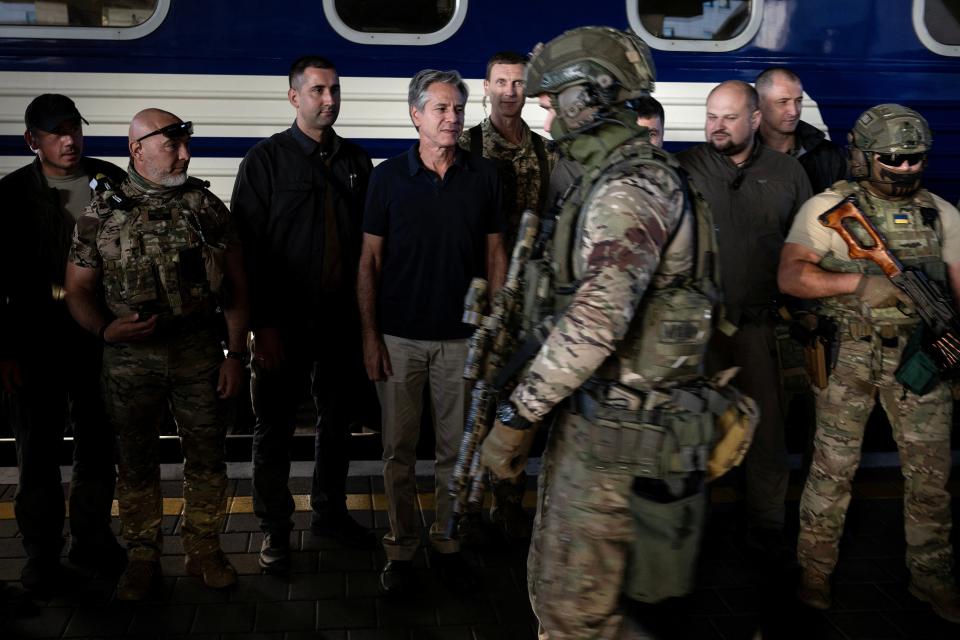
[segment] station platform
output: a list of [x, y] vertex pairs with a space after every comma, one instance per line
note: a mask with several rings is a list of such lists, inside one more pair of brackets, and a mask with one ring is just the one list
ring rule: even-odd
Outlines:
[[[312, 535], [309, 530], [309, 465], [295, 462], [290, 486], [297, 499], [291, 573], [287, 577], [262, 574], [256, 562], [261, 539], [250, 497], [249, 465], [231, 463], [228, 510], [221, 543], [239, 573], [239, 584], [225, 592], [206, 589], [197, 578], [185, 576], [179, 532], [182, 496], [178, 465], [163, 465], [164, 544], [162, 589], [142, 604], [115, 601], [113, 580], [82, 574], [53, 598], [37, 599], [24, 592], [18, 581], [24, 557], [13, 512], [16, 469], [0, 469], [0, 638], [176, 638], [292, 640], [306, 638], [337, 640], [533, 640], [537, 625], [526, 595], [525, 546], [510, 546], [493, 535], [490, 545], [464, 552], [481, 580], [479, 591], [464, 597], [447, 591], [431, 567], [428, 552], [416, 557], [418, 590], [402, 600], [385, 599], [377, 593], [377, 575], [384, 561], [382, 550], [354, 550]], [[745, 545], [741, 495], [732, 480], [711, 488], [711, 511], [701, 556], [695, 593], [657, 606], [637, 607], [634, 612], [658, 638], [709, 640], [798, 638], [824, 640], [903, 638], [922, 640], [957, 640], [960, 628], [938, 619], [927, 605], [908, 595], [903, 541], [902, 482], [895, 468], [863, 469], [858, 476], [835, 579], [833, 609], [823, 613], [803, 607], [794, 598], [797, 568], [762, 566], [751, 560]], [[349, 508], [356, 519], [382, 536], [387, 524], [379, 462], [354, 462], [348, 482]], [[433, 520], [432, 469], [422, 462], [417, 469], [421, 521], [426, 529]], [[800, 481], [793, 477], [787, 504], [787, 540], [795, 541]], [[535, 476], [525, 503], [533, 508]], [[956, 497], [960, 484], [955, 477], [950, 488]], [[955, 521], [960, 513], [954, 500]]]

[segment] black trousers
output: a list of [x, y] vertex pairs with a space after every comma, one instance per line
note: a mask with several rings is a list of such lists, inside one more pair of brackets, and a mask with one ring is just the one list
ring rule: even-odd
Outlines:
[[251, 397], [255, 418], [253, 445], [253, 506], [264, 532], [291, 531], [294, 503], [288, 484], [292, 446], [297, 411], [308, 386], [317, 413], [314, 447], [314, 468], [310, 501], [314, 520], [319, 521], [346, 513], [346, 478], [349, 466], [349, 424], [360, 415], [356, 401], [358, 384], [362, 383], [362, 354], [358, 329], [322, 332], [322, 345], [314, 334], [307, 338], [302, 334], [282, 333], [286, 359], [278, 369], [268, 372], [254, 360], [252, 364]]
[[23, 386], [12, 394], [4, 394], [4, 405], [15, 437], [18, 461], [18, 485], [14, 500], [15, 515], [28, 557], [57, 557], [64, 544], [63, 532], [66, 509], [59, 463], [59, 457], [66, 427], [71, 423], [74, 438], [73, 467], [68, 498], [71, 535], [75, 544], [95, 546], [111, 542], [114, 538], [111, 529], [111, 509], [116, 480], [114, 435], [105, 416], [100, 388], [101, 348], [94, 338], [71, 330], [69, 340], [59, 341], [59, 348], [46, 347], [19, 360]]

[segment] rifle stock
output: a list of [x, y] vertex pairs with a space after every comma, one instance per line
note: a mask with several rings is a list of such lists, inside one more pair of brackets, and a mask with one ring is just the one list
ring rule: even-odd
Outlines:
[[463, 514], [482, 506], [486, 482], [485, 471], [480, 462], [480, 447], [490, 429], [494, 406], [500, 393], [508, 391], [508, 387], [513, 381], [498, 381], [499, 374], [509, 359], [515, 343], [522, 310], [522, 274], [538, 234], [539, 219], [532, 211], [526, 210], [522, 217], [517, 241], [513, 248], [505, 283], [494, 297], [489, 314], [484, 315], [487, 283], [481, 279], [474, 279], [465, 297], [463, 321], [476, 327], [469, 341], [467, 360], [464, 369], [464, 378], [473, 383], [469, 408], [455, 466], [447, 489], [453, 498], [453, 513], [447, 527], [447, 535], [455, 538], [458, 521]]
[[[960, 363], [960, 322], [951, 302], [936, 283], [928, 279], [922, 271], [906, 267], [891, 253], [883, 236], [868, 217], [859, 209], [856, 196], [851, 195], [819, 216], [819, 223], [836, 231], [847, 244], [850, 258], [870, 260], [879, 266], [887, 277], [910, 298], [923, 321], [932, 334], [932, 339], [924, 346], [934, 359], [941, 372], [953, 371]], [[852, 225], [859, 225], [871, 238], [872, 246], [864, 246], [851, 231]]]

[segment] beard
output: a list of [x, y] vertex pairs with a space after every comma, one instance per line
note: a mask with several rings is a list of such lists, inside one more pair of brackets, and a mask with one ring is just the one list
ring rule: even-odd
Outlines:
[[712, 137], [709, 141], [710, 146], [717, 152], [727, 156], [733, 156], [747, 149], [750, 141], [748, 140], [736, 144], [730, 136], [724, 142], [718, 143]]
[[188, 175], [185, 170], [183, 173], [177, 174], [167, 174], [161, 177], [158, 182], [161, 186], [168, 187], [174, 187], [184, 185], [188, 178]]

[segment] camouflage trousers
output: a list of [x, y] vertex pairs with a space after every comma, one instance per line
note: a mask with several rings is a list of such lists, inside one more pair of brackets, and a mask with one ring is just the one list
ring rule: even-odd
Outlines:
[[590, 468], [582, 462], [588, 446], [587, 420], [564, 410], [552, 428], [543, 457], [538, 486], [538, 502], [528, 561], [528, 589], [533, 610], [540, 623], [540, 638], [554, 640], [635, 640], [650, 638], [625, 612], [622, 594], [632, 541], [635, 535], [634, 517], [630, 509], [633, 475], [601, 472]]
[[224, 456], [225, 424], [219, 412], [216, 384], [223, 355], [212, 332], [202, 329], [182, 332], [141, 343], [109, 345], [104, 350], [103, 384], [107, 411], [119, 439], [119, 474], [117, 491], [123, 536], [132, 559], [157, 560], [161, 551], [162, 496], [160, 491], [159, 436], [165, 406], [169, 406], [176, 421], [184, 458], [184, 514], [182, 532], [185, 552], [202, 555], [219, 549], [218, 534], [224, 519], [224, 498], [227, 479]]
[[951, 391], [943, 383], [924, 396], [913, 394], [896, 381], [894, 376], [908, 332], [902, 330], [897, 347], [884, 347], [877, 336], [867, 340], [845, 339], [840, 346], [838, 362], [826, 389], [818, 390], [816, 399], [817, 419], [813, 460], [801, 499], [798, 556], [801, 567], [831, 574], [838, 559], [838, 546], [851, 496], [851, 484], [860, 460], [865, 425], [877, 396], [888, 417], [899, 453], [904, 481], [904, 514], [907, 549], [907, 564], [915, 581], [931, 583], [950, 581], [953, 558], [949, 537], [951, 528], [950, 496], [945, 487], [950, 471], [950, 431], [952, 416]]

